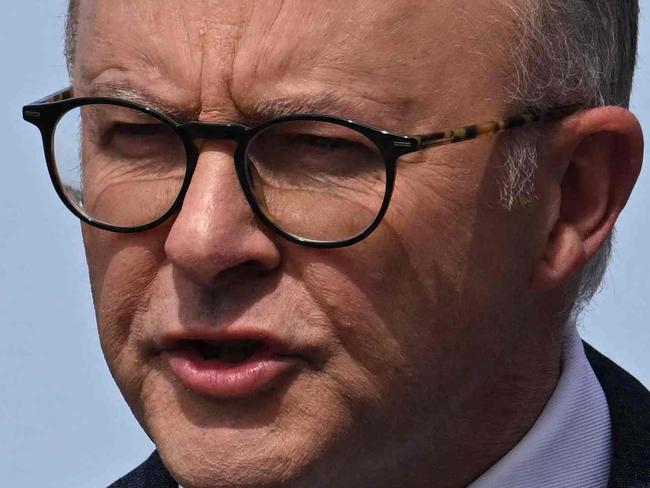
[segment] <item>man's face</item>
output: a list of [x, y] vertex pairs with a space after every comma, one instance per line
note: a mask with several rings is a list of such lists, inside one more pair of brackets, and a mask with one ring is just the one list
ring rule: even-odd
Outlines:
[[[181, 211], [167, 223], [151, 231], [128, 235], [83, 228], [102, 345], [111, 371], [138, 420], [153, 439], [172, 474], [187, 487], [273, 486], [291, 482], [298, 486], [377, 486], [399, 465], [425, 451], [445, 459], [464, 436], [504, 367], [500, 361], [516, 343], [529, 298], [526, 292], [541, 240], [535, 233], [536, 211], [505, 212], [498, 205], [501, 153], [495, 137], [427, 151], [401, 158], [392, 203], [382, 224], [366, 241], [340, 250], [311, 249], [286, 242], [254, 218], [236, 178], [231, 142], [203, 142], [196, 172]], [[320, 112], [352, 118], [398, 132], [416, 134], [491, 119], [502, 113], [507, 55], [499, 50], [501, 22], [485, 20], [505, 18], [495, 1], [305, 1], [88, 0], [81, 3], [75, 79], [76, 95], [106, 93], [107, 87], [128, 87], [203, 122], [258, 123], [257, 107], [275, 104], [290, 112], [298, 100], [327, 102], [329, 92], [344, 102], [316, 108]], [[203, 342], [252, 338], [282, 357], [271, 358], [268, 375], [243, 381], [218, 366], [212, 380], [182, 371]]]

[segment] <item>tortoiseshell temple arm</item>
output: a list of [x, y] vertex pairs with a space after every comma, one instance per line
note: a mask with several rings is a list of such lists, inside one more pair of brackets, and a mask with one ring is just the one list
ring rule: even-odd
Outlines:
[[73, 90], [71, 86], [49, 95], [44, 98], [33, 103], [33, 105], [48, 103], [51, 103], [68, 99], [72, 98], [73, 94]]
[[543, 113], [532, 113], [520, 115], [497, 121], [493, 121], [461, 127], [456, 129], [417, 136], [419, 142], [418, 149], [441, 146], [470, 140], [483, 135], [489, 135], [496, 134], [509, 129], [522, 127], [531, 124], [539, 122], [551, 122], [560, 120], [580, 110], [581, 106], [575, 105], [573, 106], [559, 107]]

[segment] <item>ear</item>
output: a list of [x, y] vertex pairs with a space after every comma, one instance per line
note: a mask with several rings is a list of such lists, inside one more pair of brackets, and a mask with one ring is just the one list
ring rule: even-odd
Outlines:
[[555, 195], [554, 201], [550, 202], [546, 228], [547, 242], [542, 258], [535, 267], [532, 282], [533, 287], [540, 290], [556, 288], [567, 282], [596, 254], [613, 230], [616, 221], [627, 201], [640, 172], [643, 156], [643, 135], [639, 122], [631, 112], [619, 107], [601, 107], [580, 112], [563, 123], [552, 136], [560, 139], [552, 156], [554, 166], [550, 184], [556, 186], [549, 193]]

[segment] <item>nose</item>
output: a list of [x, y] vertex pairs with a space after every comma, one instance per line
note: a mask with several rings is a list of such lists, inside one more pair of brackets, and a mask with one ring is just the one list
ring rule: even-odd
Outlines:
[[279, 265], [281, 257], [278, 247], [266, 234], [262, 226], [253, 213], [243, 193], [237, 177], [232, 156], [234, 145], [226, 142], [207, 142], [202, 149], [188, 190], [181, 209], [171, 227], [165, 242], [165, 252], [171, 263], [193, 281], [202, 286], [212, 286], [223, 274], [237, 269], [256, 270], [260, 272], [271, 271]]

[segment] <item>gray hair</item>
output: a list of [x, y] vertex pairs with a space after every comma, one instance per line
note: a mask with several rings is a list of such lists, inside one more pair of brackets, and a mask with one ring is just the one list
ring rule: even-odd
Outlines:
[[64, 52], [67, 63], [68, 72], [72, 75], [76, 49], [77, 29], [78, 20], [79, 0], [69, 0], [65, 26], [65, 37]]
[[[578, 104], [584, 108], [611, 105], [628, 107], [631, 93], [636, 62], [639, 7], [638, 0], [506, 0], [515, 22], [517, 36], [513, 55], [514, 73], [509, 103], [521, 110], [542, 111], [557, 106]], [[537, 135], [533, 130], [511, 139], [505, 167], [501, 196], [502, 203], [509, 208], [527, 204], [535, 198], [534, 177], [538, 159]], [[600, 289], [612, 250], [612, 235], [592, 259], [585, 265], [576, 280], [577, 292], [572, 309], [574, 319]]]
[[[543, 111], [555, 106], [579, 104], [584, 107], [615, 105], [628, 107], [636, 61], [639, 7], [638, 0], [503, 0], [511, 11], [516, 34], [513, 52], [514, 78], [511, 85], [509, 104], [520, 110]], [[528, 204], [535, 199], [534, 178], [538, 160], [536, 131], [528, 131], [510, 139], [501, 188], [501, 203], [510, 209]], [[574, 315], [579, 313], [600, 288], [612, 250], [612, 236], [583, 269], [577, 279], [577, 293], [573, 310]], [[79, 0], [70, 0], [66, 26], [65, 52], [70, 72], [74, 63]]]

